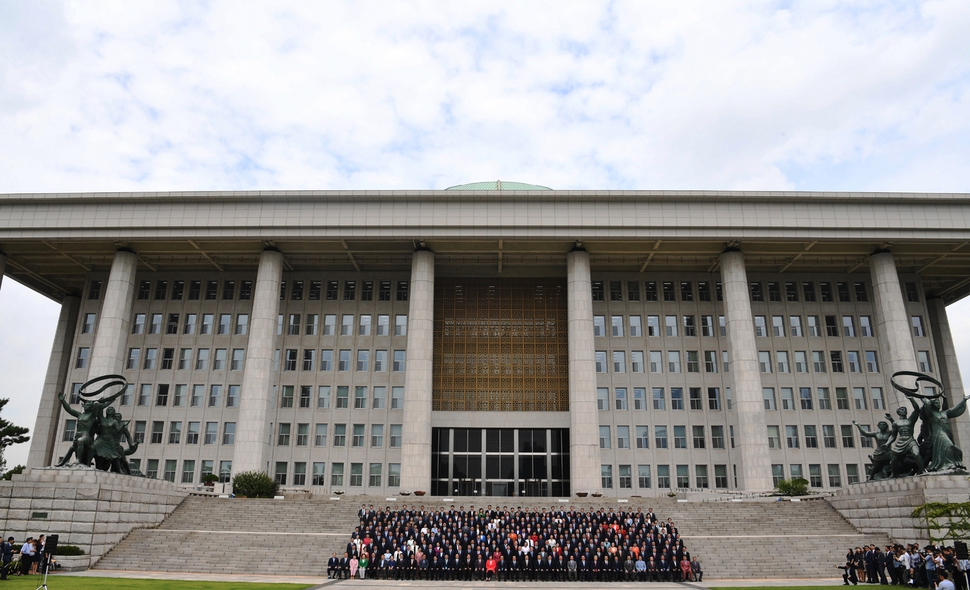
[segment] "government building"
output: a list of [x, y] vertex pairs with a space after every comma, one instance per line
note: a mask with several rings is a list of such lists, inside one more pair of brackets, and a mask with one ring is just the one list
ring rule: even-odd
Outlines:
[[[573, 191], [509, 182], [482, 182], [439, 190], [0, 194], [0, 267], [5, 281], [14, 280], [62, 304], [43, 390], [36, 392], [39, 408], [27, 466], [55, 465], [73, 445], [77, 421], [58, 402], [60, 392], [79, 410], [78, 389], [93, 376], [121, 373], [130, 385], [115, 404], [139, 445], [129, 462], [146, 475], [194, 488], [210, 472], [225, 481], [245, 470], [267, 471], [286, 489], [378, 495], [420, 490], [436, 496], [570, 496], [583, 491], [617, 497], [666, 495], [678, 491], [762, 492], [784, 479], [804, 477], [815, 490], [834, 490], [865, 480], [873, 443], [854, 423], [869, 431], [905, 400], [889, 383], [894, 371], [923, 371], [943, 383], [951, 405], [965, 395], [945, 307], [970, 293], [970, 195], [946, 194], [687, 191]], [[970, 451], [966, 415], [954, 429], [958, 444]]]

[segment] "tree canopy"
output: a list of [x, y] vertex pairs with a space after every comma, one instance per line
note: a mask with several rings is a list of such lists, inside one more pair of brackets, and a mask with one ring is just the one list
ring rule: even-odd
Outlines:
[[[27, 442], [30, 438], [28, 435], [29, 429], [24, 427], [16, 426], [4, 418], [0, 418], [0, 472], [4, 472], [6, 465], [4, 454], [6, 448], [12, 445]], [[9, 401], [9, 398], [0, 399], [0, 414]]]

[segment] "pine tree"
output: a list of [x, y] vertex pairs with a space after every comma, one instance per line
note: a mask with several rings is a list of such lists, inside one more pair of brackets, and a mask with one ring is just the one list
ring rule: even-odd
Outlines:
[[[26, 434], [30, 431], [28, 428], [17, 426], [5, 419], [0, 418], [0, 474], [6, 469], [6, 462], [3, 455], [7, 447], [16, 444], [27, 442], [30, 437]], [[0, 414], [9, 400], [10, 399], [0, 399]]]

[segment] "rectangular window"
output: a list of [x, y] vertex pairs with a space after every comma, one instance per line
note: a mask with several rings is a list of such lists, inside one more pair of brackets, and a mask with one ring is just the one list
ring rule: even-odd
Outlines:
[[365, 372], [369, 371], [369, 366], [370, 350], [358, 350], [357, 353], [356, 372]]
[[230, 364], [230, 371], [238, 371], [243, 370], [244, 366], [245, 354], [245, 349], [233, 349], [232, 352]]
[[881, 387], [872, 387], [871, 390], [872, 408], [875, 410], [885, 410], [885, 404], [883, 396], [883, 391]]
[[642, 329], [641, 316], [637, 315], [629, 316], [629, 328], [631, 337], [643, 337]]
[[823, 351], [812, 351], [813, 364], [813, 368], [815, 373], [826, 373], [827, 371], [826, 364]]
[[626, 373], [625, 355], [625, 351], [613, 351], [613, 373]]
[[159, 384], [157, 387], [156, 402], [155, 406], [167, 406], [168, 401], [169, 389], [169, 384]]
[[372, 316], [369, 314], [361, 314], [359, 317], [358, 331], [358, 335], [363, 336], [367, 336], [371, 335], [371, 324]]
[[376, 336], [387, 336], [389, 333], [389, 315], [383, 314], [378, 315], [376, 330]]
[[594, 331], [594, 337], [601, 337], [605, 336], [605, 316], [599, 315], [593, 315], [594, 325], [593, 323]]
[[396, 296], [397, 301], [408, 301], [408, 293], [409, 285], [407, 281], [398, 281], [397, 285]]
[[755, 302], [760, 302], [764, 301], [764, 295], [761, 282], [751, 282], [750, 285], [751, 296], [751, 300]]
[[376, 386], [373, 388], [372, 407], [374, 409], [384, 409], [386, 406], [386, 387], [382, 386]]
[[313, 462], [312, 467], [311, 485], [316, 486], [322, 486], [326, 485], [326, 462]]
[[657, 425], [655, 428], [655, 447], [658, 449], [664, 449], [668, 448], [668, 439], [667, 426]]
[[794, 351], [795, 365], [795, 373], [808, 373], [807, 355], [805, 351]]
[[689, 390], [689, 394], [690, 410], [702, 410], [703, 408], [701, 388], [697, 387], [690, 387]]
[[716, 449], [724, 449], [724, 433], [723, 426], [715, 425], [711, 427], [711, 448]]
[[349, 406], [349, 386], [338, 386], [337, 388], [336, 409], [347, 409]]
[[140, 353], [140, 349], [136, 348], [129, 349], [126, 364], [126, 370], [138, 370], [139, 366]]
[[798, 427], [796, 426], [785, 426], [786, 436], [786, 443], [788, 448], [796, 449], [799, 448]]
[[404, 389], [403, 387], [398, 386], [396, 387], [392, 387], [391, 400], [391, 404], [390, 409], [394, 410], [397, 409], [403, 409]]
[[388, 487], [400, 487], [401, 469], [401, 463], [388, 463]]
[[689, 475], [689, 465], [676, 465], [677, 485], [678, 488], [690, 488]]
[[611, 316], [611, 335], [615, 337], [623, 337], [623, 316], [617, 316], [613, 315], [615, 316]]
[[766, 410], [777, 410], [774, 389], [772, 388], [763, 388], [763, 394], [764, 406]]
[[199, 440], [200, 426], [200, 422], [188, 422], [188, 425], [186, 435], [186, 444], [198, 444]]
[[858, 302], [868, 302], [868, 294], [865, 282], [853, 282], [856, 300]]
[[701, 324], [702, 336], [707, 337], [713, 337], [714, 333], [713, 316], [709, 315], [701, 315]]
[[821, 337], [821, 326], [819, 322], [819, 317], [810, 315], [806, 317], [808, 330], [808, 335], [811, 337]]
[[338, 372], [345, 372], [350, 371], [351, 355], [351, 350], [347, 349], [339, 350], [338, 365]]
[[627, 295], [628, 301], [640, 301], [640, 296], [639, 281], [629, 281], [627, 284]]
[[[312, 386], [300, 386], [299, 407], [302, 408], [310, 408], [311, 404], [311, 398]], [[232, 386], [230, 386], [230, 397], [232, 394]]]
[[754, 317], [754, 321], [755, 337], [767, 337], [767, 331], [766, 316], [756, 315]]
[[840, 469], [838, 464], [828, 464], [827, 469], [828, 470], [829, 482], [830, 487], [841, 487]]
[[643, 373], [645, 368], [644, 355], [643, 351], [631, 351], [631, 371], [634, 373]]
[[675, 387], [670, 388], [671, 410], [684, 410], [684, 405], [683, 388]]
[[343, 314], [341, 318], [341, 322], [340, 335], [342, 336], [353, 335], [354, 318], [354, 314]]
[[164, 422], [160, 421], [153, 421], [152, 426], [152, 430], [150, 442], [152, 444], [160, 444], [163, 442], [164, 428]]
[[154, 370], [156, 366], [157, 356], [157, 348], [147, 348], [145, 351], [145, 355], [143, 367], [146, 370]]
[[801, 320], [801, 316], [789, 316], [789, 324], [790, 332], [792, 337], [801, 337], [803, 336]]
[[923, 316], [919, 315], [915, 315], [911, 318], [913, 325], [913, 336], [920, 338], [926, 336], [926, 332], [923, 328]]
[[670, 480], [669, 465], [657, 465], [657, 487], [661, 488], [670, 489]]
[[315, 441], [314, 445], [320, 447], [324, 447], [327, 445], [328, 431], [328, 424], [324, 423], [316, 423], [315, 426]]
[[402, 350], [395, 350], [393, 354], [393, 364], [392, 368], [393, 372], [401, 372], [405, 371], [406, 355], [406, 351]]
[[221, 401], [222, 385], [215, 384], [210, 386], [209, 402], [209, 407], [218, 407], [221, 405]]
[[333, 350], [326, 349], [320, 351], [320, 370], [323, 371], [328, 371], [328, 372], [333, 370], [332, 361], [333, 363]]
[[776, 363], [777, 369], [779, 373], [789, 373], [790, 369], [788, 353], [787, 351], [776, 351]]
[[343, 486], [344, 476], [344, 463], [333, 463], [331, 469], [331, 486]]
[[639, 411], [646, 410], [646, 392], [645, 388], [633, 388], [634, 404], [634, 410]]
[[683, 335], [686, 337], [692, 337], [696, 336], [696, 327], [695, 316], [691, 315], [684, 315], [683, 318]]
[[627, 388], [615, 388], [615, 408], [618, 410], [624, 410], [624, 411], [628, 409]]
[[776, 282], [768, 282], [767, 284], [769, 299], [769, 301], [774, 302], [781, 302], [781, 292], [779, 284]]
[[369, 468], [369, 474], [368, 485], [373, 487], [377, 487], [381, 486], [382, 472], [382, 463], [370, 463]]
[[366, 409], [367, 395], [367, 388], [364, 386], [355, 386], [354, 407], [356, 409]]
[[161, 365], [160, 369], [164, 370], [169, 370], [173, 368], [175, 350], [172, 348], [164, 348]]
[[666, 315], [665, 318], [665, 332], [666, 336], [671, 337], [676, 337], [678, 334], [677, 320], [677, 316], [671, 315]]
[[356, 300], [356, 281], [345, 281], [344, 288], [344, 294], [343, 299], [346, 301], [352, 301]]
[[279, 435], [277, 438], [276, 445], [282, 447], [286, 447], [290, 445], [290, 424], [281, 422], [279, 428]]
[[854, 438], [853, 427], [850, 425], [840, 425], [841, 432], [842, 444], [843, 448], [854, 448]]
[[680, 281], [681, 300], [685, 302], [689, 302], [694, 300], [693, 295], [692, 283], [689, 281]]
[[607, 359], [607, 355], [606, 351], [595, 351], [595, 371], [598, 373], [606, 373], [607, 371], [606, 365]]
[[641, 449], [645, 449], [649, 448], [649, 426], [636, 426], [636, 448]]
[[771, 316], [772, 326], [772, 335], [775, 337], [784, 337], [785, 335], [784, 316], [774, 315]]
[[202, 322], [200, 330], [200, 334], [205, 335], [212, 334], [213, 330], [214, 318], [214, 314], [202, 314]]
[[758, 351], [760, 373], [772, 373], [772, 365], [771, 356], [769, 351]]
[[797, 284], [794, 282], [785, 282], [786, 297], [787, 301], [792, 302], [796, 302], [799, 300]]
[[707, 465], [695, 465], [695, 483], [696, 487], [704, 489], [709, 487]]
[[[918, 364], [920, 372], [928, 373], [932, 372], [932, 364], [930, 360], [929, 351], [918, 351]], [[871, 353], [874, 355], [876, 354], [873, 352]], [[137, 349], [135, 349], [137, 353]]]
[[665, 393], [663, 388], [658, 387], [654, 387], [652, 390], [653, 410], [665, 410]]
[[80, 369], [87, 368], [90, 352], [90, 348], [86, 347], [80, 347], [78, 350], [75, 366], [75, 368]]
[[638, 465], [638, 487], [642, 489], [649, 489], [651, 486], [651, 480], [650, 465]]
[[823, 440], [823, 444], [825, 448], [836, 448], [835, 427], [832, 425], [823, 425], [822, 428]]
[[660, 329], [659, 316], [655, 315], [647, 315], [647, 336], [652, 337], [656, 337], [660, 336]]
[[831, 410], [832, 408], [829, 388], [825, 387], [821, 387], [817, 389], [818, 397], [818, 408], [821, 410]]
[[206, 422], [205, 426], [204, 443], [207, 445], [216, 443], [218, 431], [218, 422]]
[[403, 436], [403, 426], [400, 424], [390, 424], [390, 431], [389, 448], [401, 448], [402, 444]]
[[708, 406], [709, 410], [721, 410], [721, 401], [719, 388], [715, 387], [709, 387], [708, 390]]
[[672, 302], [676, 301], [676, 295], [673, 282], [662, 282], [663, 300], [666, 302]]
[[650, 351], [650, 373], [662, 373], [662, 351]]
[[836, 388], [836, 393], [837, 409], [842, 410], [849, 410], [849, 402], [848, 398], [847, 389], [843, 387]]
[[346, 446], [346, 424], [334, 424], [334, 432], [333, 447], [342, 447]]
[[681, 373], [680, 355], [680, 351], [668, 351], [668, 372], [673, 373]]
[[769, 449], [778, 449], [782, 448], [780, 440], [780, 431], [778, 425], [767, 425], [768, 443]]
[[711, 301], [710, 283], [706, 282], [698, 282], [698, 300], [703, 302], [707, 302]]
[[905, 284], [906, 298], [908, 302], [920, 302], [919, 291], [917, 283], [913, 282], [906, 282]]
[[612, 489], [613, 487], [612, 465], [601, 465], [601, 487], [604, 489]]
[[652, 281], [647, 281], [645, 284], [645, 301], [651, 301], [655, 302], [658, 301], [658, 291], [656, 282]]
[[617, 427], [617, 449], [630, 449], [630, 427], [621, 425]]
[[384, 430], [384, 424], [371, 424], [371, 447], [378, 448], [383, 448]]
[[374, 285], [374, 281], [362, 281], [361, 297], [361, 301], [373, 301]]
[[678, 425], [674, 425], [674, 448], [687, 448], [686, 426]]
[[227, 350], [223, 348], [215, 349], [215, 354], [213, 360], [213, 370], [218, 371], [225, 370], [225, 368], [227, 357]]
[[391, 281], [381, 281], [379, 284], [378, 301], [391, 301]]
[[794, 401], [794, 395], [793, 388], [787, 387], [782, 387], [780, 390], [781, 394], [782, 408], [784, 410], [795, 410]]
[[597, 409], [600, 411], [607, 411], [609, 408], [609, 388], [597, 388]]
[[618, 483], [620, 489], [632, 489], [632, 469], [631, 465], [619, 465], [618, 474]]
[[818, 448], [816, 429], [815, 425], [804, 425], [805, 440], [805, 444], [806, 448]]
[[839, 330], [836, 316], [831, 315], [824, 316], [826, 331], [826, 335], [832, 337], [839, 337]]
[[276, 483], [281, 486], [285, 486], [287, 481], [287, 462], [275, 462], [275, 473], [274, 478]]
[[705, 449], [705, 441], [704, 426], [700, 425], [692, 426], [692, 436], [693, 448], [698, 449]]

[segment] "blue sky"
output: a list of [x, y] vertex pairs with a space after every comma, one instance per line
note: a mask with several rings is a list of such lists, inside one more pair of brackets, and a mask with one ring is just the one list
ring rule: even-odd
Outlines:
[[[970, 26], [970, 4], [964, 0], [915, 2], [844, 1], [782, 2], [263, 2], [0, 2], [0, 192], [155, 190], [442, 188], [460, 183], [497, 178], [537, 183], [555, 188], [845, 190], [967, 192], [970, 181], [970, 69], [965, 38]], [[13, 398], [4, 415], [31, 427], [58, 308], [7, 280], [0, 293], [0, 396]], [[970, 358], [970, 314], [962, 303], [951, 308], [962, 359]], [[11, 464], [24, 460], [22, 448], [8, 452]]]

